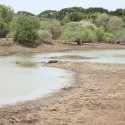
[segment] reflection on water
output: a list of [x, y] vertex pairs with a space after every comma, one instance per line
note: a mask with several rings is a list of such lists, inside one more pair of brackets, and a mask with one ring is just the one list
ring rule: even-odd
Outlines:
[[28, 68], [37, 67], [37, 63], [25, 62], [20, 62], [18, 63], [17, 61], [17, 63], [19, 66]]
[[37, 62], [37, 56], [33, 55], [25, 55], [25, 53], [23, 57], [23, 55], [10, 56], [6, 57], [0, 57], [0, 104], [4, 104], [13, 103], [18, 101], [25, 100], [33, 99], [39, 96], [41, 96], [48, 93], [52, 91], [60, 88], [63, 86], [65, 86], [68, 81], [67, 78], [69, 75], [69, 73], [67, 71], [55, 68], [50, 68], [42, 66], [39, 64], [34, 62]]

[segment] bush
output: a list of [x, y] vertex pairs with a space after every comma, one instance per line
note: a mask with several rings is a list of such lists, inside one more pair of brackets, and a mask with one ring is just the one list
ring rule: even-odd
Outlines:
[[114, 35], [111, 33], [106, 32], [104, 35], [103, 39], [105, 40], [103, 41], [110, 43], [114, 41]]
[[101, 42], [105, 40], [104, 39], [105, 32], [103, 28], [96, 28], [95, 31], [96, 36], [97, 40], [97, 42]]
[[50, 31], [46, 30], [39, 30], [38, 32], [39, 36], [39, 40], [42, 42], [48, 42], [52, 40], [52, 33], [51, 35]]
[[44, 20], [46, 19], [40, 21], [40, 29], [42, 30], [47, 29], [48, 25], [50, 22], [50, 20], [46, 20], [48, 19]]
[[4, 22], [8, 23], [7, 24], [11, 21], [14, 14], [13, 10], [11, 10], [13, 9], [9, 7], [4, 5], [0, 4], [0, 18], [2, 18]]
[[35, 41], [36, 39], [37, 41], [38, 37], [37, 31], [38, 25], [34, 18], [32, 17], [26, 17], [18, 16], [20, 17], [15, 17], [12, 21], [10, 25], [10, 28], [12, 32], [11, 33], [15, 41], [22, 44], [33, 44]]
[[82, 13], [72, 12], [74, 13], [70, 13], [68, 16], [70, 21], [76, 21], [77, 22], [82, 20]]
[[108, 14], [104, 13], [100, 14], [99, 14], [96, 19], [95, 21], [97, 25], [98, 26], [102, 26], [106, 32], [108, 27], [108, 22], [110, 18], [110, 16]]
[[114, 41], [117, 42], [125, 42], [125, 30], [123, 28], [122, 30], [115, 32]]
[[66, 24], [66, 28], [70, 28], [68, 29], [74, 30], [78, 28], [83, 29], [87, 28], [90, 29], [95, 29], [96, 27], [93, 23], [86, 21], [81, 21], [79, 22], [71, 22]]
[[120, 30], [122, 28], [123, 22], [121, 18], [114, 16], [110, 17], [110, 18], [107, 25], [107, 30], [109, 31]]
[[61, 29], [60, 22], [56, 20], [53, 20], [51, 23], [50, 21], [47, 27], [47, 31], [48, 30], [51, 32], [53, 40], [54, 39], [58, 39], [60, 36], [62, 32]]
[[80, 30], [82, 29], [79, 29], [75, 30], [67, 30], [63, 32], [60, 38], [66, 42], [76, 42], [77, 44], [81, 44], [87, 42], [92, 42], [96, 41], [96, 36], [92, 30], [88, 29]]
[[0, 38], [5, 38], [9, 31], [7, 24], [1, 20], [0, 23]]
[[62, 26], [63, 24], [63, 27], [66, 23], [70, 22], [70, 20], [68, 16], [65, 16], [60, 22]]

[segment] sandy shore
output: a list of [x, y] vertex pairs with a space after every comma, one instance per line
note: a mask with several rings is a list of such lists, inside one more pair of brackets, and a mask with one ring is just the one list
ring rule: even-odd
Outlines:
[[56, 42], [55, 42], [51, 44], [47, 44], [43, 43], [39, 46], [37, 48], [27, 47], [22, 46], [14, 44], [10, 46], [0, 46], [0, 54], [1, 56], [8, 55], [16, 54], [21, 53], [32, 53], [47, 52], [60, 52], [74, 50], [93, 49], [125, 49], [125, 45], [114, 44], [98, 43], [88, 43], [81, 45], [68, 44], [64, 44]]
[[[30, 101], [13, 105], [3, 106], [5, 107], [0, 108], [0, 125], [29, 125], [27, 124], [34, 125], [125, 125], [125, 69], [125, 65], [94, 64], [84, 63], [72, 63], [68, 62], [62, 63], [61, 62], [54, 64], [48, 64], [45, 66], [49, 66], [67, 69], [71, 70], [74, 74], [71, 79], [70, 86], [63, 88], [57, 92], [51, 94], [45, 97], [40, 98], [33, 101]], [[27, 52], [41, 52], [45, 50], [45, 52], [58, 51], [72, 50], [81, 49], [103, 49], [101, 48], [110, 49], [116, 49], [125, 48], [125, 46], [118, 45], [98, 44], [98, 46], [95, 44], [89, 44], [84, 46], [75, 46], [67, 45], [69, 46], [64, 45], [62, 46], [58, 45], [54, 46], [47, 45], [50, 49], [42, 49], [40, 46], [40, 51], [34, 49], [34, 51], [30, 48], [23, 49], [19, 51], [14, 51], [14, 53]], [[2, 54], [2, 50], [0, 50], [1, 55]], [[7, 52], [10, 53], [9, 49]]]

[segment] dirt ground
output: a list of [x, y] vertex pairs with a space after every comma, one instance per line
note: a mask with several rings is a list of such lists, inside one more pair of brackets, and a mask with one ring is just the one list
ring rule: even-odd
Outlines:
[[[58, 91], [50, 94], [44, 97], [31, 101], [20, 103], [14, 105], [10, 105], [4, 106], [0, 108], [0, 125], [29, 125], [27, 124], [34, 125], [125, 125], [125, 65], [121, 65], [113, 64], [114, 65], [106, 64], [99, 64], [81, 63], [59, 62], [55, 64], [46, 64], [46, 66], [49, 66], [61, 68], [68, 69], [72, 71], [74, 75], [71, 76], [69, 86], [65, 87]], [[54, 45], [48, 45], [45, 47], [39, 47], [36, 51], [34, 48], [34, 51], [30, 48], [21, 49], [21, 47], [15, 49], [14, 53], [27, 52], [42, 52], [45, 48], [45, 52], [56, 51], [75, 50], [79, 48], [82, 49], [101, 49], [99, 48], [114, 49], [125, 48], [125, 46], [118, 45], [98, 44], [88, 44], [83, 46], [65, 45]], [[5, 55], [5, 50], [0, 48], [0, 53]], [[10, 53], [9, 47], [6, 54]]]
[[8, 43], [4, 45], [0, 45], [0, 56], [9, 55], [20, 53], [32, 53], [47, 52], [59, 52], [71, 50], [81, 50], [85, 49], [83, 50], [88, 49], [86, 50], [91, 49], [125, 49], [125, 45], [115, 44], [98, 43], [86, 43], [82, 45], [70, 44], [64, 44], [58, 42], [58, 41], [54, 41], [50, 44], [47, 44], [43, 43], [39, 46], [35, 48], [31, 47], [27, 47], [19, 45], [14, 44], [10, 44]]

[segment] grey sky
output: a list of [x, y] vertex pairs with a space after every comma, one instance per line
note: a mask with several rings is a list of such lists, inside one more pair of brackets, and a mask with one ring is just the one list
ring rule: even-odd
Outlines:
[[95, 7], [102, 7], [110, 10], [114, 10], [118, 8], [125, 8], [125, 0], [34, 0], [36, 1], [32, 0], [0, 0], [0, 3], [3, 4], [8, 5], [6, 6], [11, 6], [15, 11], [16, 12], [21, 10], [26, 11], [32, 12], [33, 13], [38, 14], [42, 11], [50, 9], [55, 10], [59, 10], [63, 8], [75, 6], [84, 7], [82, 8]]

